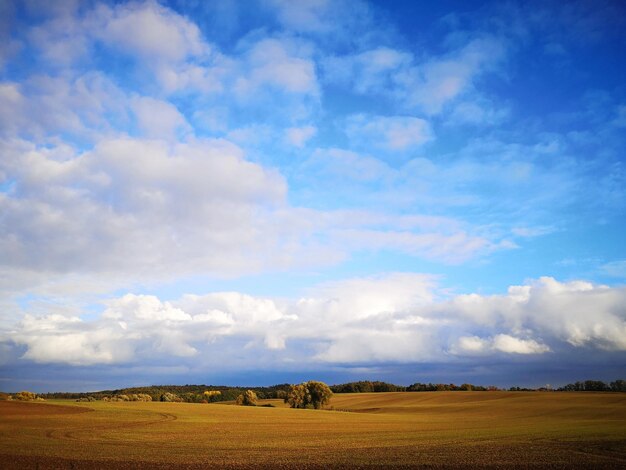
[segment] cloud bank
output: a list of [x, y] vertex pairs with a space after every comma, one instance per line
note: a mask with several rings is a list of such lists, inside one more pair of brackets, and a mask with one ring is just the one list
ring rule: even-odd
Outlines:
[[27, 315], [4, 340], [25, 348], [22, 358], [41, 363], [63, 363], [78, 365], [137, 363], [148, 358], [178, 357], [183, 362], [202, 356], [220, 356], [220, 350], [231, 350], [229, 343], [242, 341], [246, 344], [241, 353], [254, 363], [256, 351], [276, 351], [275, 366], [302, 358], [304, 342], [311, 355], [307, 360], [324, 364], [453, 362], [458, 360], [494, 356], [556, 355], [564, 361], [570, 349], [583, 349], [591, 355], [607, 351], [626, 351], [626, 289], [602, 286], [580, 281], [560, 282], [552, 278], [542, 278], [521, 286], [512, 286], [506, 295], [471, 295], [442, 296], [438, 291], [437, 280], [427, 275], [399, 273], [374, 278], [359, 278], [320, 285], [310, 296], [292, 300], [256, 297], [236, 292], [219, 292], [203, 295], [186, 295], [174, 301], [164, 301], [155, 296], [129, 294], [107, 301], [104, 311], [92, 320], [57, 314], [38, 316]]

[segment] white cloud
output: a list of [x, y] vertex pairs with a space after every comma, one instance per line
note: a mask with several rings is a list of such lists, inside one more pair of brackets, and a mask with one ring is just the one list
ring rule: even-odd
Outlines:
[[97, 364], [108, 364], [132, 361], [133, 343], [133, 338], [125, 337], [122, 329], [119, 325], [100, 322], [87, 323], [75, 317], [69, 318], [59, 315], [53, 315], [35, 318], [27, 315], [19, 326], [19, 331], [11, 335], [12, 341], [19, 345], [26, 345], [27, 349], [22, 358], [36, 362], [51, 363], [64, 363], [83, 366]]
[[476, 235], [469, 234], [461, 230], [449, 233], [442, 231], [415, 231], [368, 229], [368, 227], [354, 229], [348, 228], [337, 232], [337, 236], [341, 238], [346, 243], [350, 243], [355, 247], [374, 251], [386, 249], [390, 249], [411, 255], [440, 261], [451, 264], [461, 263], [476, 256], [480, 253], [484, 254], [501, 249], [507, 249], [512, 247], [505, 240], [495, 243], [487, 238]]
[[[360, 53], [341, 56], [332, 56], [323, 60], [324, 79], [329, 82], [348, 86], [358, 94], [370, 93], [394, 96], [404, 109], [413, 110], [417, 109], [432, 116], [441, 113], [446, 105], [473, 91], [475, 80], [486, 72], [494, 69], [505, 58], [506, 44], [504, 39], [493, 36], [485, 36], [468, 40], [465, 44], [442, 55], [432, 55], [421, 60], [407, 52], [386, 47], [373, 48]], [[492, 124], [506, 117], [506, 110], [494, 108], [486, 103], [482, 100], [469, 100], [457, 106], [454, 112], [454, 121], [478, 124]]]
[[223, 83], [232, 71], [232, 61], [220, 54], [214, 46], [205, 41], [198, 26], [193, 22], [155, 1], [121, 3], [114, 6], [99, 4], [92, 7], [68, 9], [50, 14], [48, 20], [28, 31], [29, 42], [39, 52], [38, 56], [50, 68], [63, 70], [66, 77], [70, 77], [84, 65], [92, 65], [90, 60], [98, 55], [95, 48], [103, 46], [116, 57], [125, 56], [133, 59], [135, 70], [140, 71], [143, 84], [142, 93], [150, 90], [169, 93], [181, 90], [196, 90], [208, 93], [223, 91]]
[[474, 79], [485, 71], [490, 69], [504, 57], [505, 48], [502, 41], [492, 36], [472, 40], [462, 48], [451, 53], [446, 57], [432, 59], [416, 66], [398, 75], [397, 80], [402, 87], [398, 92], [400, 97], [408, 99], [409, 105], [418, 107], [429, 114], [439, 114], [446, 104], [471, 89]]
[[27, 32], [27, 40], [38, 52], [48, 67], [65, 67], [87, 57], [91, 49], [91, 42], [89, 36], [89, 30], [79, 16], [77, 5], [70, 2], [54, 2], [60, 8], [48, 8], [42, 4], [34, 8], [40, 15], [44, 9], [47, 20], [41, 24], [30, 28]]
[[498, 334], [493, 339], [493, 348], [506, 353], [523, 354], [533, 354], [542, 353], [550, 351], [549, 347], [532, 339], [527, 340], [518, 338], [505, 334]]
[[310, 125], [306, 126], [300, 127], [293, 127], [286, 129], [285, 133], [286, 142], [295, 147], [300, 148], [304, 147], [309, 140], [314, 137], [317, 132], [317, 127]]
[[411, 54], [386, 47], [380, 47], [356, 54], [344, 56], [333, 56], [325, 58], [322, 62], [325, 81], [351, 86], [358, 93], [383, 93], [386, 87], [393, 87], [395, 74], [407, 67], [412, 63], [413, 58]]
[[621, 278], [626, 279], [626, 260], [616, 260], [618, 261], [613, 261], [605, 264], [600, 267], [601, 272], [609, 276], [617, 278]]
[[296, 3], [285, 0], [271, 0], [270, 3], [277, 9], [279, 21], [288, 28], [300, 31], [327, 31], [332, 27], [331, 22], [332, 4], [327, 0], [303, 0]]
[[489, 349], [489, 343], [488, 341], [477, 336], [463, 336], [458, 339], [457, 347], [461, 352], [470, 353], [481, 353]]
[[466, 101], [456, 104], [453, 108], [448, 119], [447, 123], [457, 124], [488, 125], [492, 126], [500, 123], [509, 116], [509, 109], [502, 106], [499, 107], [492, 103], [483, 99], [484, 100]]
[[[377, 277], [351, 279], [323, 284], [310, 292], [309, 296], [292, 301], [255, 297], [235, 292], [220, 292], [204, 295], [187, 295], [176, 301], [164, 302], [153, 296], [127, 295], [107, 302], [105, 311], [98, 318], [89, 320], [56, 314], [35, 317], [28, 314], [5, 338], [27, 348], [23, 358], [39, 362], [57, 362], [75, 364], [124, 363], [171, 355], [182, 358], [207, 353], [213, 346], [227, 350], [230, 341], [248, 340], [251, 362], [265, 351], [281, 350], [282, 360], [302, 357], [304, 345], [315, 354], [307, 360], [335, 363], [453, 361], [466, 356], [568, 354], [570, 350], [583, 348], [589, 355], [601, 350], [626, 351], [626, 289], [592, 285], [582, 281], [562, 283], [550, 278], [542, 278], [522, 286], [512, 286], [506, 295], [484, 296], [473, 294], [446, 298], [438, 291], [437, 280], [432, 276], [408, 273], [396, 273]], [[221, 356], [223, 365], [229, 362], [228, 356]]]
[[529, 238], [537, 237], [549, 234], [555, 232], [556, 228], [552, 226], [538, 226], [536, 227], [513, 227], [511, 231], [515, 235], [520, 237]]
[[249, 69], [249, 73], [238, 78], [234, 86], [237, 93], [243, 97], [247, 97], [263, 85], [268, 85], [288, 93], [319, 94], [314, 62], [308, 58], [308, 51], [303, 51], [297, 45], [287, 41], [267, 38], [260, 41], [253, 45], [249, 51], [246, 60], [246, 65]]
[[350, 179], [364, 182], [369, 181], [384, 180], [393, 176], [395, 172], [381, 160], [351, 151], [338, 148], [330, 148], [326, 149], [316, 149], [313, 154], [305, 164], [305, 168], [310, 171], [315, 171], [320, 173], [324, 176], [334, 176], [342, 180]]
[[477, 336], [464, 336], [459, 338], [456, 346], [453, 351], [455, 354], [489, 354], [495, 352], [502, 352], [510, 354], [542, 354], [550, 351], [549, 347], [532, 339], [525, 339], [519, 338], [506, 334], [498, 334], [493, 337], [485, 338], [481, 338]]
[[0, 193], [0, 205], [7, 224], [2, 225], [1, 244], [11, 254], [3, 259], [3, 268], [66, 273], [130, 272], [171, 276], [181, 272], [239, 272], [259, 269], [279, 238], [270, 221], [272, 212], [283, 207], [286, 190], [285, 182], [280, 174], [244, 160], [241, 149], [228, 142], [217, 140], [194, 140], [185, 144], [169, 145], [165, 142], [124, 138], [102, 141], [92, 150], [79, 155], [67, 147], [38, 148], [26, 143], [4, 143], [1, 169], [15, 185], [12, 194]]
[[0, 105], [4, 105], [0, 114], [0, 134], [8, 137], [23, 136], [40, 141], [55, 135], [62, 134], [92, 141], [108, 134], [114, 133], [116, 125], [128, 123], [126, 100], [126, 95], [104, 74], [97, 72], [89, 72], [72, 78], [41, 74], [29, 78], [20, 83], [5, 82], [0, 85]]
[[[0, 289], [18, 292], [30, 285], [32, 292], [81, 292], [80, 285], [102, 293], [107, 279], [113, 289], [127, 282], [138, 283], [172, 279], [182, 275], [206, 274], [221, 277], [301, 266], [319, 266], [332, 264], [359, 250], [391, 250], [415, 256], [455, 263], [505, 247], [500, 240], [478, 234], [460, 222], [441, 224], [423, 216], [381, 216], [372, 211], [351, 212], [310, 210], [288, 206], [286, 181], [278, 172], [245, 160], [242, 149], [225, 140], [190, 138], [184, 143], [121, 137], [100, 139], [94, 149], [81, 153], [66, 145], [37, 146], [21, 140], [5, 140], [0, 143], [4, 157], [0, 162], [0, 171], [12, 190], [0, 194], [0, 208], [6, 223], [0, 228], [0, 248], [6, 253], [0, 271]], [[133, 104], [143, 116], [146, 133], [161, 137], [185, 126], [183, 117], [168, 103], [138, 97]], [[320, 153], [318, 158], [336, 160], [357, 179], [392, 178], [395, 173], [378, 160], [335, 149]], [[157, 121], [149, 120], [153, 109], [161, 110]]]
[[433, 139], [433, 132], [429, 123], [423, 119], [407, 116], [371, 116], [370, 115], [352, 115], [347, 121], [346, 132], [352, 141], [360, 145], [377, 147], [393, 151], [404, 151], [413, 149]]
[[115, 46], [118, 50], [139, 56], [146, 60], [180, 62], [191, 56], [207, 54], [208, 45], [203, 42], [200, 31], [196, 25], [183, 17], [153, 1], [149, 1], [141, 3], [134, 3], [120, 4], [113, 8], [100, 4], [95, 10], [93, 15], [92, 34], [105, 43]]
[[138, 97], [133, 100], [131, 106], [137, 119], [138, 125], [142, 132], [145, 136], [159, 139], [174, 140], [179, 132], [190, 132], [191, 128], [184, 117], [175, 106], [168, 102], [148, 97]]
[[0, 126], [3, 130], [3, 132], [8, 132], [15, 133], [23, 123], [21, 119], [22, 109], [23, 103], [25, 99], [20, 90], [20, 85], [17, 83], [5, 82], [0, 84]]
[[273, 128], [264, 124], [254, 124], [244, 127], [232, 129], [225, 135], [227, 139], [245, 147], [256, 147], [268, 143], [272, 138]]
[[364, 35], [364, 31], [369, 32], [376, 28], [377, 24], [370, 5], [360, 0], [302, 0], [295, 2], [288, 0], [264, 0], [263, 4], [270, 7], [270, 12], [276, 15], [277, 21], [287, 32], [308, 35], [332, 41], [332, 45], [354, 42], [356, 34]]
[[582, 281], [560, 282], [548, 277], [543, 277], [524, 286], [514, 286], [509, 289], [508, 295], [483, 297], [475, 294], [458, 296], [449, 303], [448, 309], [476, 324], [507, 329], [514, 332], [530, 330], [577, 347], [592, 345], [598, 348], [612, 350], [622, 350], [626, 348], [626, 311], [619, 304], [626, 294], [625, 288], [611, 288]]

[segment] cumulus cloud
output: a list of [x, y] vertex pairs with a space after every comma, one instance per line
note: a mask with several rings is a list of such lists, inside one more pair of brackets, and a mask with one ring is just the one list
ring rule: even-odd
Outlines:
[[489, 338], [481, 338], [477, 336], [463, 336], [458, 339], [456, 351], [457, 354], [484, 354], [496, 351], [513, 354], [539, 354], [551, 351], [549, 347], [532, 339], [522, 339], [506, 334], [500, 334]]
[[238, 78], [235, 84], [235, 90], [243, 96], [247, 96], [254, 92], [257, 88], [263, 85], [273, 86], [290, 93], [303, 93], [316, 95], [318, 91], [317, 78], [313, 61], [308, 56], [308, 52], [290, 42], [267, 38], [260, 41], [252, 46], [248, 53], [247, 62], [249, 69], [249, 75]]
[[199, 28], [192, 22], [153, 1], [149, 2], [120, 4], [112, 8], [106, 5], [98, 5], [93, 14], [94, 27], [93, 33], [99, 40], [112, 45], [125, 52], [139, 56], [147, 60], [162, 61], [182, 61], [188, 57], [204, 54], [208, 46], [203, 41]]
[[623, 350], [626, 346], [626, 312], [619, 304], [626, 292], [625, 288], [613, 288], [582, 281], [574, 281], [563, 283], [549, 277], [544, 277], [523, 286], [510, 287], [507, 295], [483, 297], [475, 294], [458, 296], [450, 302], [447, 308], [463, 318], [481, 325], [505, 328], [513, 332], [536, 331], [549, 336], [554, 339], [577, 347], [590, 346], [610, 350]]
[[36, 362], [45, 363], [64, 363], [81, 366], [97, 364], [110, 364], [131, 361], [133, 352], [133, 338], [125, 337], [121, 325], [98, 321], [87, 323], [76, 317], [67, 317], [60, 315], [52, 315], [36, 318], [27, 315], [19, 326], [19, 330], [11, 334], [12, 341], [18, 345], [26, 345], [27, 349], [22, 358]]
[[172, 140], [177, 137], [178, 132], [190, 132], [191, 129], [185, 118], [178, 110], [175, 106], [168, 102], [163, 101], [148, 97], [141, 97], [133, 100], [132, 107], [136, 117], [138, 125], [143, 134], [148, 137]]
[[57, 362], [74, 364], [125, 363], [156, 355], [170, 355], [183, 358], [219, 348], [227, 348], [230, 341], [247, 341], [252, 351], [281, 350], [284, 359], [302, 357], [304, 344], [311, 353], [306, 362], [332, 363], [423, 362], [452, 362], [465, 358], [492, 356], [568, 355], [568, 351], [582, 349], [591, 354], [604, 350], [626, 351], [626, 289], [611, 288], [582, 281], [560, 282], [550, 278], [542, 278], [521, 286], [512, 286], [505, 295], [482, 296], [477, 294], [450, 296], [439, 290], [437, 277], [410, 273], [396, 273], [377, 277], [349, 279], [320, 285], [307, 296], [292, 300], [255, 297], [236, 292], [220, 292], [204, 295], [186, 295], [175, 301], [163, 301], [154, 296], [128, 294], [107, 302], [105, 311], [97, 318], [89, 320], [56, 314], [35, 317], [28, 314], [7, 338], [27, 349], [22, 358], [38, 362]]
[[[320, 266], [336, 263], [357, 250], [394, 250], [414, 256], [454, 263], [504, 248], [502, 241], [481, 235], [458, 221], [443, 224], [421, 223], [433, 219], [421, 216], [382, 216], [372, 211], [323, 211], [292, 207], [287, 202], [287, 186], [284, 177], [276, 171], [246, 160], [242, 149], [227, 140], [190, 138], [184, 143], [125, 136], [100, 140], [92, 150], [80, 152], [69, 146], [39, 146], [20, 140], [0, 141], [4, 157], [0, 163], [3, 180], [9, 182], [11, 190], [0, 194], [0, 207], [5, 223], [0, 228], [0, 249], [6, 254], [0, 267], [0, 288], [21, 290], [27, 286], [55, 291], [81, 290], [70, 286], [81, 285], [102, 293], [103, 286], [95, 286], [108, 278], [114, 287], [128, 279], [144, 282], [173, 279], [181, 275], [207, 274], [222, 277], [297, 266]], [[175, 108], [159, 101], [138, 98], [135, 102], [146, 132], [161, 137], [185, 127], [184, 121]], [[383, 165], [340, 150], [332, 150], [318, 157], [345, 160], [345, 171], [358, 171], [357, 178], [377, 178]], [[50, 279], [67, 280], [68, 286], [51, 286]], [[151, 120], [154, 109], [160, 110], [158, 119]], [[84, 277], [77, 283], [78, 274]]]
[[287, 188], [280, 174], [244, 160], [241, 149], [229, 142], [217, 140], [197, 140], [184, 144], [170, 145], [163, 141], [124, 138], [100, 142], [93, 150], [80, 154], [67, 147], [46, 149], [22, 142], [4, 144], [3, 153], [14, 157], [2, 160], [2, 171], [14, 184], [13, 192], [0, 194], [0, 203], [6, 224], [2, 225], [1, 243], [4, 253], [3, 268], [41, 270], [62, 273], [123, 271], [132, 265], [132, 272], [139, 273], [157, 269], [156, 274], [167, 266], [167, 276], [187, 270], [225, 272], [255, 270], [263, 261], [249, 253], [267, 253], [275, 239], [259, 230], [271, 218], [268, 214], [282, 207]]
[[0, 84], [0, 105], [4, 105], [0, 114], [0, 135], [9, 138], [18, 136], [44, 142], [51, 135], [63, 134], [71, 138], [76, 138], [88, 141], [92, 141], [108, 134], [114, 134], [116, 126], [128, 123], [127, 108], [125, 103], [126, 95], [110, 78], [99, 72], [89, 72], [70, 78], [41, 74], [33, 76], [19, 83], [5, 82]]

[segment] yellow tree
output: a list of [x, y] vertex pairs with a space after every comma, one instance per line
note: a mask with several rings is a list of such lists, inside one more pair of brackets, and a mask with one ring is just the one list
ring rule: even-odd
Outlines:
[[248, 406], [256, 406], [258, 398], [256, 394], [253, 390], [248, 390], [237, 397], [236, 401], [237, 405]]

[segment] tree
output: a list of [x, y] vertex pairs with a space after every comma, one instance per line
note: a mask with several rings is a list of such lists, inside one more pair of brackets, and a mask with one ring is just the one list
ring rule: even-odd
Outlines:
[[325, 383], [317, 381], [310, 381], [297, 385], [292, 385], [289, 390], [284, 400], [287, 403], [293, 408], [305, 408], [309, 405], [312, 405], [315, 409], [319, 409], [324, 405], [328, 404], [332, 395], [332, 391]]
[[610, 383], [610, 387], [612, 391], [621, 392], [626, 392], [626, 381], [621, 379], [620, 379]]
[[256, 394], [253, 390], [247, 390], [244, 393], [239, 395], [236, 400], [237, 405], [246, 406], [256, 406], [258, 398]]
[[24, 401], [28, 401], [35, 400], [37, 397], [35, 393], [28, 391], [20, 391], [14, 395], [14, 398], [18, 400]]
[[286, 397], [284, 398], [284, 402], [289, 404], [291, 408], [305, 408], [310, 401], [310, 396], [306, 387], [305, 384], [301, 384], [297, 385], [291, 385]]
[[220, 391], [216, 391], [214, 390], [212, 391], [204, 391], [203, 396], [204, 400], [208, 401], [206, 402], [211, 402], [218, 401], [222, 395]]
[[182, 401], [176, 394], [168, 392], [166, 392], [161, 395], [160, 400], [160, 401], [165, 402], [178, 402]]
[[310, 381], [305, 383], [310, 397], [310, 402], [315, 409], [320, 409], [324, 405], [328, 404], [333, 394], [329, 387], [325, 383], [317, 381]]

